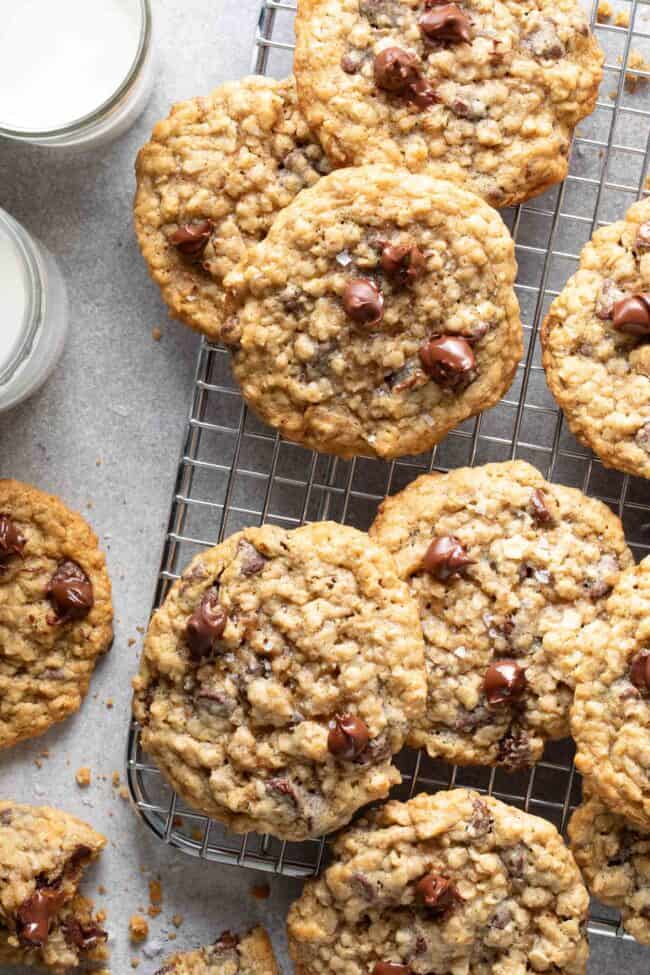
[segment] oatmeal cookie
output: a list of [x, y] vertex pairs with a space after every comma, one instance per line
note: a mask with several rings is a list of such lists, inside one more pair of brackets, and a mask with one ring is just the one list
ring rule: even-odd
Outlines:
[[156, 975], [280, 975], [268, 934], [263, 928], [257, 927], [243, 936], [239, 936], [228, 931], [224, 932], [214, 944], [194, 951], [179, 953], [167, 959]]
[[591, 894], [605, 904], [620, 909], [624, 928], [640, 943], [650, 946], [650, 831], [642, 832], [631, 826], [625, 818], [609, 810], [598, 798], [588, 798], [573, 814], [568, 829], [572, 850]]
[[542, 972], [584, 975], [588, 953], [586, 930], [588, 896], [572, 856], [554, 827], [548, 822], [473, 791], [457, 790], [433, 795], [422, 794], [406, 803], [390, 802], [340, 836], [334, 845], [334, 862], [319, 879], [309, 882], [288, 916], [289, 947], [299, 975], [441, 975], [454, 972], [470, 975], [525, 975]]
[[594, 663], [584, 678], [578, 681], [571, 716], [571, 729], [577, 745], [576, 766], [589, 780], [590, 789], [610, 808], [641, 828], [650, 831], [650, 556], [642, 562], [623, 573], [607, 603], [603, 614], [585, 629], [582, 640], [584, 655]]
[[523, 349], [519, 308], [513, 288], [516, 272], [513, 242], [499, 215], [471, 192], [449, 183], [376, 165], [336, 171], [302, 193], [277, 218], [265, 241], [251, 250], [245, 262], [227, 279], [241, 303], [233, 324], [234, 370], [249, 405], [287, 438], [332, 454], [392, 457], [428, 450], [463, 420], [495, 404], [511, 383]]
[[465, 0], [458, 4], [443, 4], [436, 0], [298, 0], [295, 70], [301, 108], [336, 166], [383, 162], [461, 182], [497, 207], [520, 203], [565, 178], [573, 127], [594, 109], [602, 73], [603, 55], [588, 27], [587, 19], [576, 0]]
[[546, 482], [536, 469], [521, 460], [422, 476], [397, 495], [384, 501], [369, 534], [394, 554], [399, 572], [418, 603], [425, 639], [425, 653], [428, 675], [428, 703], [422, 717], [413, 722], [410, 743], [452, 763], [527, 766], [540, 758], [546, 741], [569, 734], [569, 710], [577, 673], [582, 663], [579, 637], [584, 627], [603, 613], [606, 599], [622, 570], [634, 563], [619, 520], [604, 504], [574, 489]]
[[106, 841], [88, 825], [68, 814], [52, 808], [23, 805], [3, 800], [0, 804], [0, 963], [10, 965], [34, 965], [62, 973], [82, 963], [105, 958], [106, 933], [92, 915], [92, 904], [77, 891], [85, 867], [100, 855]]
[[135, 715], [142, 725], [142, 742], [176, 790], [194, 807], [238, 832], [254, 830], [297, 841], [340, 828], [365, 803], [384, 796], [401, 777], [390, 759], [402, 746], [410, 721], [421, 713], [426, 694], [421, 631], [415, 606], [397, 575], [391, 556], [359, 530], [326, 521], [287, 531], [271, 525], [247, 529], [195, 557], [153, 618], [146, 638], [140, 672], [135, 681]]
[[12, 480], [0, 480], [0, 748], [40, 734], [78, 709], [86, 693], [97, 657], [109, 649], [112, 639], [111, 585], [97, 538], [83, 518], [66, 507], [59, 499], [44, 493], [34, 487]]
[[650, 238], [650, 202], [649, 198], [633, 204], [623, 220], [598, 230], [582, 251], [579, 269], [552, 304], [542, 329], [543, 361], [548, 383], [564, 413], [572, 432], [598, 455], [604, 465], [650, 479], [650, 293]]
[[228, 319], [223, 281], [251, 244], [264, 238], [276, 213], [288, 204], [303, 187], [310, 186], [330, 167], [321, 148], [313, 139], [298, 108], [293, 77], [280, 81], [256, 75], [220, 86], [207, 97], [200, 97], [175, 105], [168, 118], [155, 125], [151, 141], [140, 150], [136, 165], [135, 227], [142, 253], [172, 315], [215, 341], [220, 339]]

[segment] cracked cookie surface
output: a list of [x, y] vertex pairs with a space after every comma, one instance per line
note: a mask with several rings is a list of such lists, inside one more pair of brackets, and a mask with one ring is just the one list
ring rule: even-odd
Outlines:
[[167, 959], [155, 975], [280, 975], [268, 934], [263, 928], [258, 927], [241, 936], [225, 931], [213, 945], [205, 946], [196, 950], [177, 954]]
[[571, 731], [577, 745], [576, 768], [589, 779], [590, 790], [602, 799], [610, 809], [624, 816], [640, 828], [650, 830], [650, 556], [624, 573], [606, 604], [606, 613], [585, 629], [583, 636], [583, 653], [593, 664], [578, 683], [571, 715]]
[[263, 419], [291, 439], [331, 454], [391, 457], [428, 450], [464, 419], [493, 405], [510, 386], [522, 352], [521, 320], [513, 287], [516, 271], [513, 242], [499, 215], [476, 196], [453, 184], [383, 166], [338, 170], [303, 192], [279, 215], [265, 240], [228, 279], [239, 304], [234, 330], [233, 369], [247, 401]]
[[78, 893], [78, 885], [85, 867], [98, 856], [107, 841], [85, 823], [68, 814], [52, 808], [24, 805], [2, 800], [0, 804], [0, 962], [10, 965], [37, 965], [62, 974], [82, 963], [105, 958], [106, 933], [92, 916], [92, 904]]
[[574, 489], [550, 483], [533, 467], [519, 460], [423, 476], [383, 503], [369, 534], [393, 553], [398, 570], [418, 604], [423, 627], [428, 678], [428, 702], [422, 717], [413, 722], [409, 743], [453, 763], [526, 766], [540, 759], [546, 740], [564, 737], [569, 734], [569, 708], [582, 658], [579, 640], [584, 627], [603, 613], [607, 597], [623, 570], [634, 563], [619, 520], [604, 504]]
[[611, 811], [599, 799], [588, 797], [573, 814], [568, 829], [572, 851], [591, 894], [605, 904], [620, 909], [624, 928], [640, 943], [650, 946], [650, 832], [640, 831], [631, 826], [625, 818]]
[[112, 621], [111, 586], [96, 535], [82, 517], [66, 507], [59, 499], [18, 481], [0, 479], [0, 748], [40, 734], [78, 709], [86, 693], [97, 657], [107, 651], [112, 641]]
[[434, 975], [459, 972], [475, 975], [506, 972], [515, 975], [544, 971], [575, 975], [584, 974], [588, 952], [586, 933], [588, 896], [572, 856], [552, 824], [475, 792], [459, 790], [433, 795], [420, 795], [406, 803], [390, 802], [335, 840], [333, 863], [319, 879], [308, 882], [301, 897], [291, 907], [288, 919], [289, 945], [299, 975]]
[[141, 149], [136, 164], [137, 189], [134, 206], [135, 226], [142, 253], [172, 315], [217, 342], [228, 319], [223, 281], [228, 272], [239, 262], [249, 245], [264, 238], [277, 212], [288, 204], [302, 188], [313, 184], [329, 167], [323, 151], [310, 134], [298, 108], [293, 77], [280, 81], [253, 75], [221, 86], [208, 95], [174, 105], [168, 118], [157, 123], [150, 142]]
[[459, 4], [422, 3], [417, 0], [299, 0], [296, 27], [295, 71], [301, 105], [310, 125], [336, 166], [384, 162], [462, 182], [497, 207], [513, 204], [540, 193], [566, 176], [572, 131], [577, 122], [593, 111], [602, 74], [603, 54], [588, 29], [587, 19], [576, 0], [467, 0]]
[[548, 383], [576, 437], [594, 451], [605, 465], [650, 479], [650, 310], [643, 297], [650, 288], [650, 199], [645, 199], [631, 206], [623, 220], [599, 229], [581, 252], [579, 270], [570, 279], [550, 308], [542, 329], [543, 362]]
[[322, 834], [344, 825], [364, 803], [386, 796], [390, 787], [401, 779], [390, 758], [402, 747], [409, 722], [421, 712], [425, 697], [423, 646], [417, 610], [388, 553], [360, 531], [325, 521], [288, 531], [272, 526], [248, 528], [194, 558], [151, 621], [135, 688], [134, 711], [142, 726], [142, 742], [176, 790], [193, 806], [239, 832], [251, 829], [294, 840]]

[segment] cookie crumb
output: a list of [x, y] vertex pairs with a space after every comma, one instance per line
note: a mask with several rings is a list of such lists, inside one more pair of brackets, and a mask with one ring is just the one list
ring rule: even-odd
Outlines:
[[177, 936], [176, 932], [173, 932], [173, 931], [168, 933], [167, 937], [169, 941], [173, 941], [176, 940]]
[[129, 797], [128, 789], [126, 787], [122, 786], [119, 791], [119, 797], [123, 800], [127, 800]]
[[88, 787], [91, 782], [91, 771], [89, 767], [80, 767], [75, 774], [75, 778], [77, 783], [79, 787], [84, 788]]
[[160, 904], [163, 898], [162, 883], [156, 879], [149, 882], [149, 896], [151, 904]]
[[630, 24], [630, 16], [628, 11], [619, 11], [615, 17], [614, 24], [619, 27], [628, 28]]
[[598, 6], [597, 11], [597, 18], [598, 22], [602, 22], [609, 19], [613, 12], [612, 4], [607, 0], [601, 0]]
[[112, 775], [112, 786], [115, 788], [119, 787], [121, 782], [120, 775], [119, 771], [114, 771]]
[[143, 941], [148, 937], [149, 927], [146, 918], [140, 915], [135, 914], [130, 917], [129, 928], [131, 940], [137, 942]]
[[262, 883], [262, 884], [251, 886], [251, 895], [255, 898], [259, 900], [263, 900], [267, 899], [270, 895], [270, 887], [268, 883]]
[[135, 969], [139, 966], [139, 959], [135, 957], [131, 959], [131, 966], [134, 970]]
[[135, 645], [136, 641], [136, 639], [134, 638], [129, 638], [127, 642], [128, 646], [131, 647]]
[[175, 927], [179, 928], [182, 924], [184, 919], [183, 915], [177, 913], [173, 915], [171, 920]]
[[[642, 54], [635, 50], [631, 50], [628, 57], [627, 68], [636, 71], [650, 72], [650, 65], [645, 60]], [[648, 80], [635, 74], [626, 73], [625, 78], [625, 87], [627, 91], [631, 93], [635, 92], [638, 86], [646, 84]]]
[[106, 702], [106, 708], [111, 710], [114, 706], [114, 701], [112, 698], [108, 698]]
[[198, 826], [194, 826], [191, 831], [191, 838], [196, 842], [202, 842], [204, 834], [202, 829]]
[[98, 892], [101, 896], [106, 894], [106, 889], [104, 885], [100, 884], [98, 887]]
[[180, 828], [183, 826], [184, 822], [182, 817], [178, 815], [174, 815], [172, 822], [172, 825], [176, 828]]
[[161, 339], [163, 334], [160, 328], [154, 327], [152, 330], [151, 334], [154, 341], [159, 342]]

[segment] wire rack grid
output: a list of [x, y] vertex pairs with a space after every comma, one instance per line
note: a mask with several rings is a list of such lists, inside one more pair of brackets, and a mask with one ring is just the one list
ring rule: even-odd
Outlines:
[[[378, 502], [424, 472], [518, 457], [535, 464], [547, 478], [577, 487], [609, 504], [623, 520], [628, 541], [638, 558], [650, 552], [650, 501], [647, 483], [607, 469], [571, 436], [546, 386], [540, 356], [538, 329], [550, 302], [577, 267], [579, 251], [597, 227], [620, 217], [631, 203], [644, 193], [650, 155], [650, 42], [650, 0], [620, 0], [605, 24], [598, 21], [596, 1], [591, 10], [591, 24], [606, 54], [604, 79], [595, 112], [577, 128], [572, 148], [570, 174], [560, 187], [503, 214], [515, 240], [519, 271], [516, 285], [526, 337], [525, 354], [509, 394], [493, 409], [455, 429], [430, 455], [403, 458], [389, 463], [361, 458], [348, 461], [317, 454], [283, 440], [246, 409], [230, 371], [227, 351], [202, 341], [197, 358], [194, 390], [173, 495], [154, 605], [158, 607], [185, 564], [201, 549], [246, 526], [268, 521], [287, 527], [327, 517], [364, 529], [372, 522]], [[289, 843], [258, 835], [235, 836], [182, 803], [141, 749], [137, 723], [129, 731], [126, 771], [132, 798], [142, 820], [164, 842], [196, 857], [300, 878], [319, 871], [326, 849], [325, 840]], [[562, 831], [581, 794], [570, 741], [550, 744], [542, 761], [529, 771], [508, 776], [501, 770], [454, 768], [407, 749], [397, 759], [404, 780], [393, 794], [404, 799], [419, 791], [470, 785], [550, 820]], [[252, 70], [280, 77], [291, 72], [294, 5], [280, 0], [265, 0], [260, 13]], [[594, 904], [590, 928], [595, 933], [624, 937], [617, 913]]]

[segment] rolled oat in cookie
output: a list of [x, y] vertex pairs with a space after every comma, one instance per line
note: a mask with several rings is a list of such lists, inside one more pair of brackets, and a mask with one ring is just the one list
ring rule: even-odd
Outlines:
[[566, 177], [571, 136], [577, 123], [594, 110], [602, 73], [603, 54], [591, 33], [579, 0], [467, 0], [449, 4], [436, 0], [299, 0], [296, 28], [295, 72], [301, 108], [335, 166], [383, 162], [463, 183], [496, 207], [520, 203]]
[[604, 504], [571, 488], [549, 483], [534, 468], [521, 460], [422, 476], [382, 505], [369, 534], [393, 553], [400, 573], [418, 604], [424, 633], [429, 696], [424, 714], [413, 723], [409, 741], [450, 762], [461, 764], [502, 765], [511, 769], [530, 765], [541, 757], [546, 740], [565, 737], [569, 731], [569, 710], [577, 677], [586, 664], [581, 641], [585, 628], [605, 614], [606, 600], [622, 571], [633, 564], [620, 521]]
[[516, 272], [513, 241], [498, 214], [472, 193], [452, 184], [386, 167], [372, 166], [336, 171], [303, 192], [277, 218], [265, 241], [249, 251], [247, 259], [226, 279], [238, 306], [232, 317], [233, 367], [247, 402], [286, 437], [322, 451], [349, 457], [357, 454], [389, 458], [428, 450], [464, 419], [495, 404], [511, 383], [522, 352], [522, 333], [518, 305], [513, 288]]
[[166, 959], [162, 967], [157, 971], [155, 975], [280, 975], [269, 936], [263, 928], [257, 927], [240, 936], [225, 930], [213, 944], [195, 950], [176, 954]]
[[642, 830], [650, 831], [650, 556], [623, 573], [606, 604], [605, 612], [584, 630], [582, 637], [582, 654], [590, 664], [578, 682], [571, 717], [571, 731], [577, 745], [576, 766], [588, 779], [591, 793], [601, 799], [612, 811], [621, 815]]
[[588, 950], [586, 931], [588, 896], [573, 858], [552, 824], [486, 796], [462, 789], [430, 795], [422, 794], [406, 803], [390, 802], [342, 833], [335, 842], [333, 863], [318, 879], [308, 882], [300, 898], [292, 905], [288, 919], [289, 948], [298, 975], [448, 975], [452, 971], [472, 975], [531, 975], [542, 972], [585, 975]]
[[590, 797], [588, 791], [585, 800], [572, 816], [568, 829], [571, 848], [591, 894], [603, 903], [621, 910], [623, 926], [639, 943], [650, 946], [650, 831], [640, 831], [620, 815], [610, 810], [600, 799]]
[[36, 807], [0, 800], [0, 965], [32, 965], [63, 974], [80, 965], [105, 959], [107, 934], [93, 915], [91, 903], [77, 891], [84, 870], [89, 863], [98, 857], [106, 841], [88, 825], [66, 813], [46, 807]]
[[190, 805], [241, 833], [250, 829], [293, 840], [318, 836], [344, 825], [363, 804], [384, 797], [401, 776], [390, 761], [403, 745], [410, 722], [421, 714], [425, 698], [423, 647], [417, 610], [387, 551], [353, 528], [324, 521], [288, 531], [270, 525], [246, 529], [196, 557], [174, 586], [148, 628], [139, 675], [135, 680], [134, 712], [142, 727], [142, 743], [174, 787]]
[[635, 475], [650, 478], [650, 199], [644, 199], [631, 206], [624, 219], [596, 231], [590, 242], [582, 249], [579, 271], [571, 277], [551, 306], [542, 328], [543, 362], [548, 383], [563, 412], [572, 431], [580, 441], [592, 448], [605, 465]]
[[104, 557], [95, 534], [83, 518], [66, 507], [59, 499], [18, 481], [0, 479], [0, 749], [42, 733], [78, 709], [87, 691], [97, 658], [109, 649], [113, 637], [111, 590]]
[[257, 75], [222, 85], [209, 95], [175, 105], [168, 118], [155, 125], [151, 140], [139, 151], [136, 168], [135, 226], [142, 253], [172, 315], [216, 342], [230, 329], [223, 279], [244, 255], [247, 246], [264, 238], [277, 212], [288, 204], [302, 188], [311, 185], [330, 168], [321, 148], [312, 137], [297, 106], [294, 78], [279, 81]]

